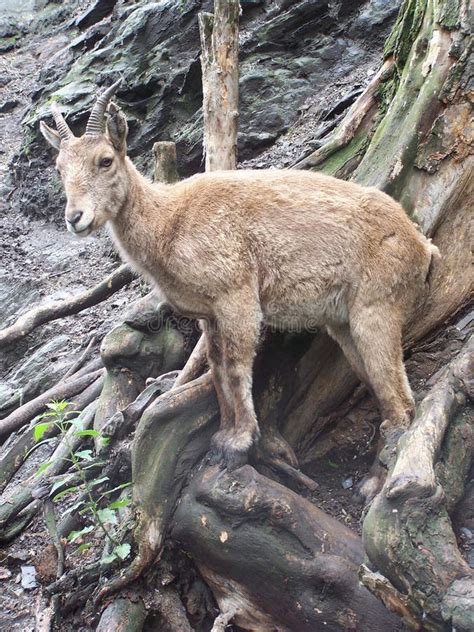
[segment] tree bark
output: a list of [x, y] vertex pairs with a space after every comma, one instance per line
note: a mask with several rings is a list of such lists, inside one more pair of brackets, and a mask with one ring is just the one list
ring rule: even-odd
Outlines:
[[154, 180], [157, 182], [162, 182], [173, 183], [178, 181], [179, 177], [177, 167], [177, 161], [176, 146], [174, 142], [161, 141], [163, 142], [158, 142], [153, 145], [153, 152], [155, 161]]
[[199, 14], [199, 25], [202, 51], [201, 60], [203, 79], [204, 146], [206, 171], [232, 169], [236, 169], [237, 152], [238, 106], [238, 82], [239, 78], [238, 57], [239, 38], [238, 31], [240, 8], [238, 0], [215, 0], [214, 14], [203, 13]]
[[474, 623], [474, 572], [461, 557], [448, 514], [460, 498], [474, 455], [474, 407], [466, 404], [466, 399], [474, 397], [474, 335], [456, 359], [445, 368], [420, 406], [414, 424], [399, 441], [397, 454], [384, 487], [371, 506], [364, 522], [364, 546], [370, 560], [398, 590], [406, 595], [407, 605], [418, 622], [418, 629], [441, 630], [454, 628], [463, 632], [471, 630]]

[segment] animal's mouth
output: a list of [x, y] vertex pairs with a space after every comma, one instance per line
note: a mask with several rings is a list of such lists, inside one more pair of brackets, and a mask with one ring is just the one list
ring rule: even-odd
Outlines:
[[78, 228], [75, 227], [68, 222], [67, 225], [67, 229], [74, 235], [80, 237], [85, 237], [89, 235], [92, 231], [92, 222], [93, 224], [92, 220], [89, 224], [84, 227]]

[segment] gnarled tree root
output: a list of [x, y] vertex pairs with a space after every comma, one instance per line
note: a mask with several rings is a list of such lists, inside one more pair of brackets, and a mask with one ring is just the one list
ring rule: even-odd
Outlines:
[[[322, 629], [336, 631], [347, 630], [396, 631], [401, 622], [359, 584], [357, 572], [364, 555], [361, 538], [294, 492], [263, 476], [247, 465], [231, 473], [223, 472], [214, 467], [199, 471], [184, 494], [173, 518], [170, 534], [193, 558], [205, 580], [212, 589], [223, 615], [232, 615], [234, 623], [248, 630], [296, 630], [302, 632]], [[218, 619], [214, 628], [220, 630]]]
[[468, 632], [474, 628], [474, 572], [466, 563], [459, 552], [448, 512], [462, 496], [463, 484], [469, 472], [474, 452], [473, 408], [465, 401], [472, 391], [474, 368], [471, 338], [461, 352], [442, 373], [421, 405], [413, 427], [400, 440], [396, 458], [383, 489], [373, 502], [364, 521], [363, 532], [365, 549], [372, 565], [387, 578], [396, 590], [403, 594], [414, 618], [423, 622], [423, 630]]
[[399, 442], [398, 455], [389, 479], [386, 484], [384, 492], [388, 498], [395, 498], [400, 495], [419, 496], [428, 496], [435, 493], [437, 485], [435, 473], [435, 464], [445, 433], [450, 421], [465, 402], [466, 396], [474, 397], [474, 335], [465, 345], [462, 352], [443, 371], [443, 376], [438, 379], [428, 395], [418, 408], [417, 416], [412, 425]]
[[133, 502], [138, 509], [135, 535], [138, 551], [131, 565], [110, 581], [99, 587], [95, 600], [99, 600], [132, 582], [160, 555], [171, 516], [183, 486], [190, 472], [207, 451], [212, 433], [216, 430], [217, 406], [210, 376], [206, 375], [186, 385], [169, 391], [153, 402], [146, 410], [137, 429], [132, 455], [133, 484]]
[[56, 399], [63, 399], [68, 400], [80, 393], [100, 377], [103, 373], [103, 368], [80, 377], [74, 375], [64, 382], [60, 382], [52, 387], [36, 398], [16, 410], [3, 420], [0, 420], [0, 441], [4, 440], [10, 433], [17, 430], [32, 420], [32, 418], [41, 413], [49, 402]]
[[139, 632], [143, 629], [143, 624], [147, 615], [145, 607], [141, 601], [134, 602], [129, 599], [122, 599], [116, 600], [107, 606], [100, 619], [96, 632], [115, 632], [119, 630], [122, 632]]

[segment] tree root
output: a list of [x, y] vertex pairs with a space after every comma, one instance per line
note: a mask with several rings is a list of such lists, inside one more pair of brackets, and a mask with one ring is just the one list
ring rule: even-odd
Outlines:
[[134, 602], [129, 599], [119, 598], [108, 605], [101, 617], [96, 632], [115, 632], [119, 630], [122, 632], [141, 632], [147, 613], [145, 607], [141, 601]]
[[39, 326], [60, 318], [78, 313], [105, 300], [130, 283], [136, 276], [127, 264], [124, 264], [92, 288], [72, 298], [54, 302], [34, 308], [22, 316], [12, 325], [0, 331], [0, 349], [8, 346], [29, 334]]
[[[0, 460], [0, 491], [2, 491], [15, 473], [24, 462], [29, 453], [37, 444], [34, 438], [34, 430], [35, 422], [33, 421], [25, 431], [4, 447], [5, 451]], [[99, 377], [82, 392], [75, 399], [73, 408], [75, 412], [81, 412], [99, 396], [102, 386], [102, 377]], [[49, 439], [59, 434], [59, 428], [54, 424], [43, 434], [43, 439]]]
[[405, 594], [407, 606], [415, 620], [423, 620], [423, 629], [442, 631], [454, 629], [464, 632], [471, 630], [474, 619], [474, 572], [461, 557], [448, 513], [448, 506], [453, 507], [462, 494], [463, 483], [467, 477], [474, 454], [473, 410], [467, 403], [460, 412], [461, 406], [472, 393], [474, 369], [472, 336], [465, 344], [458, 356], [439, 374], [429, 393], [420, 405], [418, 415], [413, 426], [399, 441], [398, 454], [391, 466], [386, 483], [370, 507], [363, 525], [363, 535], [366, 552], [371, 562], [397, 590]]
[[117, 576], [97, 590], [95, 600], [99, 601], [138, 578], [151, 562], [160, 555], [171, 516], [180, 493], [192, 469], [207, 452], [217, 417], [217, 405], [210, 376], [206, 375], [186, 385], [169, 391], [153, 402], [145, 411], [136, 432], [132, 456], [133, 484], [133, 502], [137, 508], [135, 538], [138, 550], [131, 565]]
[[97, 336], [93, 335], [89, 341], [84, 351], [74, 364], [71, 366], [63, 377], [63, 381], [70, 377], [82, 368], [86, 361], [92, 348], [97, 340]]
[[[6, 534], [10, 533], [9, 524], [31, 503], [36, 499], [44, 497], [48, 494], [52, 481], [68, 468], [70, 464], [67, 458], [71, 449], [75, 450], [85, 438], [73, 436], [76, 429], [73, 425], [67, 434], [58, 445], [50, 458], [52, 464], [38, 476], [33, 475], [14, 491], [12, 495], [4, 501], [0, 508], [0, 541], [10, 539]], [[92, 422], [95, 409], [95, 402], [93, 402], [80, 415], [83, 420], [85, 430]], [[71, 482], [77, 478], [76, 473], [65, 478], [63, 487], [77, 483]], [[95, 468], [87, 469], [87, 476], [92, 476]], [[63, 489], [58, 488], [58, 493]], [[34, 514], [39, 507], [37, 505]]]
[[126, 436], [133, 431], [137, 423], [146, 409], [160, 396], [172, 389], [175, 385], [178, 372], [172, 371], [150, 381], [147, 387], [139, 394], [137, 398], [122, 410], [114, 414], [103, 426], [101, 432], [102, 436], [108, 437], [110, 447], [117, 441]]
[[348, 144], [353, 138], [362, 121], [369, 111], [374, 105], [377, 91], [381, 83], [387, 80], [392, 75], [395, 65], [393, 58], [388, 58], [360, 96], [356, 100], [347, 113], [342, 122], [338, 127], [334, 135], [330, 140], [307, 157], [293, 165], [293, 168], [300, 169], [314, 168], [322, 163], [337, 151]]
[[400, 441], [396, 461], [384, 489], [387, 499], [394, 499], [400, 496], [429, 496], [435, 493], [437, 486], [435, 471], [435, 464], [447, 427], [468, 396], [474, 397], [474, 334], [464, 346], [462, 352], [443, 370], [443, 377], [439, 378], [428, 395], [419, 406], [416, 419]]
[[68, 400], [77, 395], [95, 381], [100, 378], [103, 373], [103, 368], [79, 377], [73, 376], [66, 381], [61, 381], [33, 400], [22, 406], [16, 410], [3, 420], [0, 420], [0, 441], [4, 440], [10, 433], [17, 430], [26, 424], [34, 417], [41, 413], [49, 402], [63, 399]]
[[364, 556], [361, 540], [354, 533], [298, 495], [279, 484], [260, 475], [249, 465], [229, 473], [214, 468], [201, 469], [186, 489], [173, 517], [170, 535], [195, 561], [201, 574], [212, 590], [223, 616], [215, 622], [218, 626], [232, 615], [236, 625], [248, 630], [268, 630], [279, 629], [305, 631], [351, 629], [378, 631], [397, 630], [399, 621], [358, 584], [357, 569]]
[[187, 361], [184, 367], [176, 379], [174, 386], [176, 387], [181, 386], [199, 377], [205, 368], [207, 362], [206, 347], [206, 340], [204, 332], [199, 339]]

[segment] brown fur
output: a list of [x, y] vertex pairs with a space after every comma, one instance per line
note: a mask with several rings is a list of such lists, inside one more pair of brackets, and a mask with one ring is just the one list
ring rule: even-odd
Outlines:
[[[408, 425], [414, 405], [403, 363], [401, 341], [402, 329], [424, 285], [435, 248], [418, 232], [399, 204], [382, 192], [316, 173], [286, 170], [237, 171], [200, 174], [173, 185], [153, 184], [140, 175], [126, 155], [126, 124], [113, 109], [121, 125], [109, 125], [106, 135], [63, 140], [57, 162], [61, 171], [67, 195], [66, 220], [82, 211], [81, 221], [68, 229], [86, 235], [106, 222], [124, 258], [158, 286], [178, 312], [203, 320], [208, 346], [208, 355], [222, 415], [221, 428], [212, 442], [218, 460], [232, 466], [242, 462], [259, 432], [252, 399], [252, 365], [262, 325], [304, 330], [308, 325], [326, 327], [330, 335], [338, 342], [357, 374], [369, 385], [379, 402], [383, 418], [399, 428]], [[103, 156], [114, 159], [110, 168], [99, 167]], [[43, 132], [52, 143], [54, 131], [43, 126]]]

